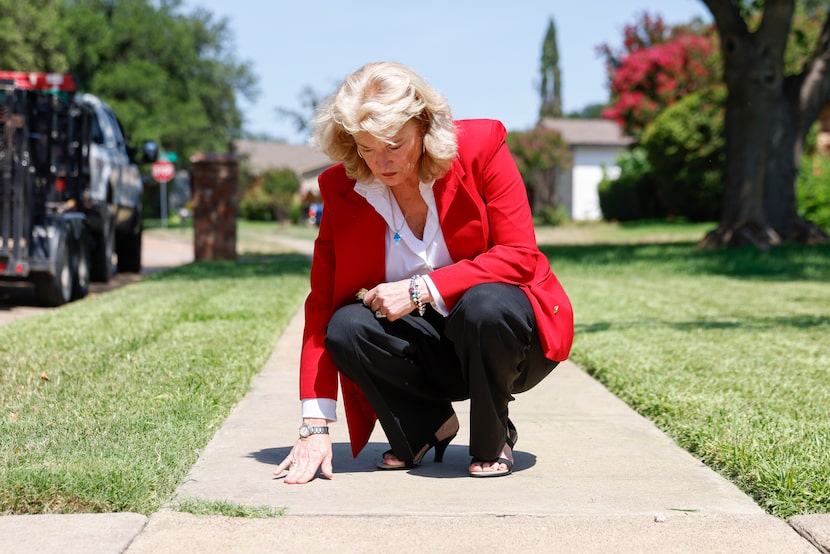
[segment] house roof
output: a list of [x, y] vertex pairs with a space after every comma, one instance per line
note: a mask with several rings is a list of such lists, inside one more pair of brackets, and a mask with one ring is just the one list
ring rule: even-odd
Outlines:
[[260, 174], [267, 170], [287, 168], [294, 170], [298, 176], [318, 173], [334, 163], [330, 158], [311, 146], [262, 141], [242, 140], [236, 140], [235, 147], [237, 154], [246, 161], [252, 174]]
[[541, 121], [541, 125], [560, 132], [564, 140], [571, 146], [627, 146], [633, 142], [632, 138], [624, 135], [620, 126], [615, 122], [608, 120], [600, 119], [546, 118]]

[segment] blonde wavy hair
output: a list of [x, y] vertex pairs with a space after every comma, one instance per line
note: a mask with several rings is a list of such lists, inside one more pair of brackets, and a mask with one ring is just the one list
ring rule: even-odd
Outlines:
[[312, 140], [314, 145], [333, 160], [343, 162], [348, 176], [364, 183], [373, 179], [372, 172], [363, 159], [359, 157], [354, 136], [364, 131], [379, 140], [391, 143], [393, 138], [409, 120], [414, 118], [422, 123], [424, 151], [420, 161], [419, 176], [423, 183], [445, 176], [458, 151], [455, 126], [447, 100], [408, 66], [392, 62], [376, 62], [365, 65], [346, 78], [335, 93], [319, 108], [313, 121], [314, 129]]

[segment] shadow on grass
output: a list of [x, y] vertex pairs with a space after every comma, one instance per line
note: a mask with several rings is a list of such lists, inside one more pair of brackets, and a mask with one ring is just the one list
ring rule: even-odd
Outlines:
[[[573, 264], [584, 269], [593, 268], [617, 271], [644, 271], [683, 275], [717, 275], [740, 278], [776, 281], [792, 280], [830, 282], [830, 243], [810, 246], [794, 245], [782, 245], [764, 253], [752, 247], [717, 250], [697, 250], [691, 241], [656, 244], [540, 245], [540, 249], [550, 260], [553, 267], [563, 264]], [[242, 278], [287, 275], [307, 275], [312, 265], [308, 256], [295, 253], [242, 255], [235, 261], [216, 261], [196, 262], [151, 275], [147, 279], [167, 281], [196, 280], [223, 278]]]
[[691, 242], [656, 244], [602, 244], [580, 245], [540, 245], [540, 249], [551, 261], [552, 266], [556, 268], [557, 264], [570, 263], [584, 267], [631, 269], [646, 269], [650, 271], [691, 275], [718, 275], [750, 279], [781, 281], [793, 280], [830, 281], [830, 243], [810, 246], [796, 245], [782, 245], [765, 252], [750, 247], [715, 250], [696, 249]]
[[228, 278], [239, 279], [258, 277], [294, 275], [308, 275], [311, 267], [310, 259], [305, 255], [293, 253], [260, 255], [244, 255], [239, 257], [237, 261], [209, 261], [195, 262], [185, 265], [172, 268], [146, 277], [147, 281], [191, 281], [211, 279], [224, 279]]
[[623, 321], [611, 323], [607, 322], [598, 322], [590, 324], [576, 324], [575, 329], [577, 334], [599, 333], [614, 330], [658, 328], [672, 328], [680, 331], [699, 330], [721, 330], [725, 329], [758, 330], [772, 329], [786, 327], [803, 329], [824, 326], [830, 326], [830, 316], [801, 315], [802, 316], [742, 318], [738, 320], [703, 320], [676, 322], [671, 322], [655, 319], [647, 319]]

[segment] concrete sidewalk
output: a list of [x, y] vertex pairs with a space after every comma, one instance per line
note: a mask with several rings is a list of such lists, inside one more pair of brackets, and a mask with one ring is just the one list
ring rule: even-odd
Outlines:
[[[768, 515], [742, 492], [688, 454], [576, 366], [566, 362], [538, 387], [517, 397], [510, 414], [519, 431], [514, 474], [505, 478], [473, 479], [466, 475], [468, 422], [466, 402], [456, 405], [462, 429], [439, 465], [428, 455], [422, 466], [409, 471], [387, 472], [373, 470], [387, 444], [379, 427], [358, 459], [351, 458], [344, 416], [332, 426], [335, 478], [318, 479], [304, 486], [288, 486], [271, 472], [292, 447], [300, 419], [297, 392], [299, 348], [303, 321], [299, 312], [274, 347], [273, 355], [180, 486], [171, 505], [148, 518], [135, 514], [0, 517], [0, 552], [92, 553], [315, 552], [459, 551], [620, 552], [766, 552], [830, 552], [830, 516], [799, 516], [788, 523]], [[285, 517], [266, 519], [199, 517], [174, 511], [176, 503], [188, 498], [214, 500], [249, 506], [268, 506], [284, 510]]]

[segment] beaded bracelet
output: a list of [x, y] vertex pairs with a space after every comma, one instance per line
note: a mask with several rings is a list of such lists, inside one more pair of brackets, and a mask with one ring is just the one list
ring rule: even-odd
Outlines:
[[421, 276], [419, 275], [413, 275], [410, 280], [409, 294], [413, 303], [417, 307], [418, 313], [422, 317], [425, 313], [426, 309], [426, 305], [422, 301], [420, 295], [420, 290], [418, 280]]

